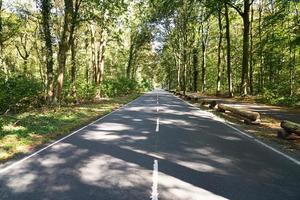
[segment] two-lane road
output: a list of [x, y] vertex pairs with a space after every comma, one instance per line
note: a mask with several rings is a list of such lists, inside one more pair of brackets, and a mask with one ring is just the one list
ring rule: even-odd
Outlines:
[[120, 109], [55, 143], [33, 155], [7, 168], [0, 168], [0, 199], [57, 200], [63, 199], [70, 200], [102, 199], [107, 200], [143, 200], [147, 199], [176, 200], [196, 200], [223, 199], [252, 200], [267, 199], [300, 200], [300, 166], [296, 163], [277, 153], [219, 121], [211, 114], [191, 106], [163, 90], [155, 90], [137, 99], [126, 106]]

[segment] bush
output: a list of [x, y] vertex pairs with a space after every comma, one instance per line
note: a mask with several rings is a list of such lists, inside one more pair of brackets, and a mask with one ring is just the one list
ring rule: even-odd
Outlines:
[[4, 125], [3, 119], [0, 117], [0, 131], [1, 131]]
[[22, 110], [26, 110], [31, 106], [38, 106], [40, 102], [40, 97], [42, 93], [42, 83], [33, 78], [30, 78], [25, 76], [17, 75], [19, 76], [15, 76], [9, 77], [7, 81], [2, 77], [0, 77], [0, 112], [4, 112], [8, 109], [14, 110], [15, 111]]
[[100, 87], [101, 95], [104, 96], [109, 97], [113, 97], [117, 96], [126, 95], [139, 90], [139, 84], [134, 80], [129, 79], [125, 77], [122, 77], [118, 79], [112, 79], [104, 80], [101, 85]]

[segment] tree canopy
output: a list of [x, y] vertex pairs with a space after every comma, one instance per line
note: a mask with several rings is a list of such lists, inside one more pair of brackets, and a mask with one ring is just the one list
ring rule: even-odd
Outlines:
[[32, 106], [68, 104], [127, 94], [134, 90], [146, 90], [156, 86], [188, 92], [231, 96], [238, 95], [252, 95], [259, 96], [269, 102], [295, 104], [300, 100], [300, 82], [299, 11], [300, 5], [299, 1], [259, 0], [223, 0], [219, 1], [197, 0], [122, 0], [115, 1], [107, 0], [65, 0], [61, 1], [47, 0], [14, 1], [0, 0], [0, 111], [4, 112], [8, 109], [18, 109]]

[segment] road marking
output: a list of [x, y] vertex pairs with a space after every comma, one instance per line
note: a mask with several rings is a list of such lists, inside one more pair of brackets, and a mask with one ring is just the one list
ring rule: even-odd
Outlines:
[[157, 117], [156, 124], [156, 128], [155, 132], [159, 132], [159, 117]]
[[158, 161], [156, 160], [154, 160], [153, 169], [153, 175], [152, 177], [153, 181], [152, 190], [151, 199], [154, 200], [158, 200]]
[[143, 96], [139, 96], [139, 97], [126, 104], [115, 110], [103, 116], [87, 125], [71, 133], [56, 141], [41, 149], [22, 159], [11, 164], [7, 166], [2, 169], [0, 169], [0, 174], [3, 173], [16, 166], [31, 158], [45, 150], [66, 139], [77, 133], [82, 130], [89, 126], [94, 124], [112, 114], [124, 108], [130, 104], [136, 101], [142, 97], [144, 96], [143, 94]]
[[219, 117], [214, 114], [207, 111], [205, 111], [194, 105], [178, 97], [173, 94], [169, 93], [172, 95], [183, 102], [190, 106], [194, 107], [203, 112], [209, 113], [213, 115], [215, 119], [216, 119], [227, 126], [235, 130], [237, 134], [238, 133], [241, 134], [247, 137], [253, 141], [260, 144], [261, 145], [278, 154], [284, 157], [289, 160], [298, 165], [300, 165], [300, 161], [282, 152], [267, 144], [261, 141], [246, 133], [233, 126], [229, 124], [228, 123], [226, 120]]

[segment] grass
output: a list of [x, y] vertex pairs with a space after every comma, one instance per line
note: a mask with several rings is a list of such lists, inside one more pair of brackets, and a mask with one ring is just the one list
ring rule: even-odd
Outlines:
[[103, 100], [97, 103], [91, 103], [72, 106], [67, 106], [59, 108], [44, 108], [23, 113], [8, 117], [2, 117], [1, 121], [3, 124], [2, 130], [0, 130], [0, 162], [4, 162], [18, 155], [30, 152], [43, 144], [51, 141], [69, 133], [76, 129], [89, 123], [99, 117], [111, 112], [126, 103], [140, 96], [140, 94], [132, 94], [130, 95], [111, 99]]

